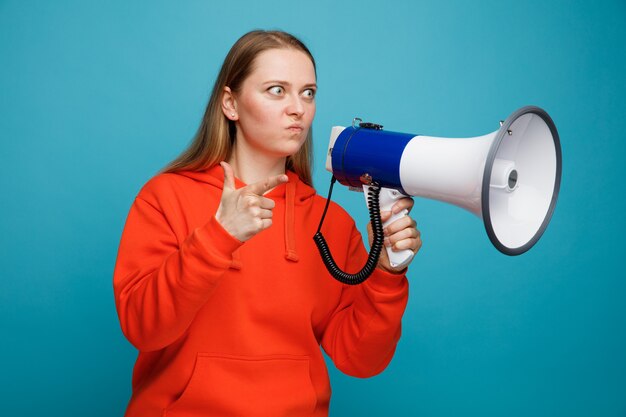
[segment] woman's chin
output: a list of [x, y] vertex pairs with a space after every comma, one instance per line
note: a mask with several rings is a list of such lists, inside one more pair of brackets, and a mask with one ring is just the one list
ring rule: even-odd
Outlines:
[[295, 142], [289, 144], [286, 146], [282, 147], [279, 151], [280, 156], [283, 157], [293, 156], [294, 155], [299, 151], [303, 144], [303, 142], [297, 141], [293, 141]]

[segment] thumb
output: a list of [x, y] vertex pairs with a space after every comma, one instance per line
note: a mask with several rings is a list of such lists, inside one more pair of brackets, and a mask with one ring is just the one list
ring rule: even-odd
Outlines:
[[223, 161], [219, 163], [222, 167], [224, 171], [224, 184], [223, 189], [235, 190], [235, 185], [234, 172], [232, 168], [227, 162]]

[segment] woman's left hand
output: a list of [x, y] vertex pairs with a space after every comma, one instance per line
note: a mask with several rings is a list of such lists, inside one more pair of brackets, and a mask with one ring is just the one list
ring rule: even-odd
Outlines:
[[[422, 246], [421, 235], [420, 231], [416, 227], [416, 222], [408, 215], [395, 221], [387, 226], [383, 230], [385, 235], [384, 240], [384, 248], [390, 247], [394, 250], [403, 250], [407, 249], [411, 250], [416, 254]], [[392, 211], [387, 211], [381, 212], [381, 218], [384, 224], [392, 215], [406, 209], [410, 211], [414, 204], [413, 200], [409, 197], [398, 200], [392, 207]], [[378, 263], [378, 267], [388, 272], [395, 273], [403, 272], [392, 268], [386, 250], [382, 250], [380, 256]], [[370, 247], [373, 240], [373, 234], [371, 224], [368, 223], [367, 227], [370, 245]]]

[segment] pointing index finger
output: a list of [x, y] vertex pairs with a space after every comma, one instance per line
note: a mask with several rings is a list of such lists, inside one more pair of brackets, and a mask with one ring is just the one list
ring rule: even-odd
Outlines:
[[246, 188], [250, 191], [257, 195], [262, 195], [273, 188], [283, 183], [288, 182], [288, 177], [284, 174], [280, 174], [282, 175], [273, 176], [266, 179], [250, 185]]

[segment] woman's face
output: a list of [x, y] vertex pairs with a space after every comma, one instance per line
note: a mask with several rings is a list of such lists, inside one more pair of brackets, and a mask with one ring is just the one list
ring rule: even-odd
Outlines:
[[315, 114], [316, 107], [315, 103], [316, 81], [314, 66], [308, 55], [296, 49], [272, 49], [263, 52], [256, 57], [251, 74], [244, 81], [239, 91], [233, 94], [233, 105], [236, 113], [237, 141], [240, 147], [244, 146], [256, 153], [261, 152], [268, 156], [282, 158], [296, 153], [305, 141]]

